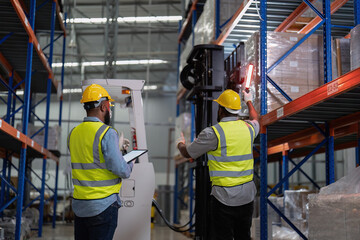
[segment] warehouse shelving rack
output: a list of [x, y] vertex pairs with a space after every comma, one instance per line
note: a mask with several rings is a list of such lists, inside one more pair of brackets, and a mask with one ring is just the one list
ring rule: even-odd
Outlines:
[[[260, 193], [260, 213], [261, 239], [267, 239], [268, 234], [267, 211], [267, 203], [304, 239], [308, 238], [278, 209], [274, 205], [268, 198], [273, 193], [284, 184], [284, 189], [288, 188], [288, 178], [296, 171], [313, 155], [322, 151], [326, 153], [326, 185], [335, 182], [334, 150], [348, 148], [354, 146], [359, 146], [359, 138], [358, 131], [360, 104], [357, 100], [360, 96], [360, 69], [355, 70], [332, 81], [331, 42], [331, 28], [331, 14], [349, 1], [334, 1], [331, 5], [329, 0], [323, 0], [323, 13], [319, 12], [309, 0], [303, 0], [318, 16], [311, 21], [305, 28], [307, 34], [276, 62], [271, 66], [267, 68], [267, 1], [260, 1], [260, 32], [261, 96], [261, 112], [260, 155], [261, 186]], [[293, 101], [268, 75], [275, 67], [321, 26], [323, 26], [324, 54], [324, 85]], [[275, 153], [281, 153], [283, 161], [283, 176], [275, 186], [268, 192], [267, 185], [267, 170], [268, 156]], [[267, 85], [268, 81], [290, 102], [272, 112], [267, 113]], [[299, 157], [305, 156], [292, 170], [288, 172], [288, 161], [292, 161], [289, 155]], [[360, 1], [354, 0], [355, 26], [360, 23], [358, 13]], [[338, 28], [343, 26], [334, 26]]]
[[[309, 177], [300, 167], [315, 153], [326, 153], [326, 184], [334, 183], [334, 150], [346, 149], [352, 147], [356, 147], [356, 161], [359, 166], [360, 148], [359, 100], [360, 94], [360, 69], [355, 70], [332, 81], [332, 73], [326, 69], [331, 69], [331, 36], [345, 36], [349, 38], [348, 30], [353, 28], [353, 22], [357, 26], [360, 22], [360, 0], [335, 0], [330, 4], [329, 0], [322, 0], [324, 13], [319, 12], [312, 4], [315, 0], [291, 1], [284, 0], [272, 1], [266, 1], [244, 0], [234, 15], [223, 28], [215, 43], [224, 45], [226, 55], [234, 50], [234, 44], [245, 40], [250, 36], [238, 34], [248, 28], [247, 21], [253, 24], [252, 28], [261, 32], [261, 83], [262, 87], [261, 98], [261, 113], [260, 152], [261, 188], [260, 195], [261, 201], [260, 205], [261, 217], [261, 239], [267, 239], [267, 203], [303, 238], [307, 239], [267, 198], [278, 189], [288, 189], [290, 176], [297, 170], [301, 172], [318, 188], [318, 184]], [[293, 101], [267, 74], [272, 70], [309, 36], [314, 33], [320, 33], [320, 26], [323, 26], [324, 48], [324, 66], [325, 85]], [[291, 49], [272, 66], [267, 69], [267, 60], [266, 35], [267, 31], [283, 32], [287, 29], [310, 7], [318, 15], [308, 23], [299, 33], [308, 34]], [[268, 80], [290, 102], [275, 111], [267, 113], [267, 94], [266, 87]], [[268, 191], [267, 180], [267, 163], [276, 161], [282, 163], [282, 176], [274, 188]], [[288, 16], [281, 19], [278, 13], [283, 12], [292, 9]], [[305, 157], [297, 164], [291, 159], [297, 157]], [[295, 167], [290, 172], [288, 162], [292, 162]], [[268, 4], [272, 7], [270, 15], [267, 14]], [[260, 12], [256, 13], [258, 6], [260, 6]], [[279, 12], [276, 11], [275, 7], [279, 7]], [[349, 14], [350, 7], [353, 13]]]
[[[33, 0], [12, 0], [0, 3], [0, 21], [3, 23], [0, 28], [0, 54], [1, 76], [0, 81], [4, 90], [8, 91], [7, 101], [3, 100], [7, 105], [7, 113], [5, 118], [0, 120], [0, 136], [3, 161], [1, 193], [1, 213], [13, 202], [17, 200], [16, 215], [15, 239], [21, 239], [21, 224], [22, 212], [35, 201], [39, 199], [39, 221], [38, 236], [42, 235], [44, 203], [53, 199], [54, 203], [53, 228], [55, 227], [59, 160], [60, 153], [47, 151], [49, 122], [50, 100], [51, 94], [60, 91], [59, 125], [61, 125], [62, 103], [62, 89], [64, 78], [64, 68], [62, 68], [61, 83], [59, 87], [51, 68], [54, 44], [62, 35], [63, 39], [63, 64], [65, 55], [65, 40], [66, 34], [64, 22], [60, 11], [60, 7], [57, 0], [37, 2]], [[25, 176], [26, 162], [27, 158], [43, 158], [42, 176], [35, 175], [41, 179], [41, 189], [36, 188]], [[45, 183], [45, 176], [47, 159], [53, 159], [56, 165], [56, 176], [54, 190]], [[23, 206], [25, 180], [40, 193], [39, 197], [32, 201], [27, 206]], [[17, 189], [10, 184], [11, 169], [14, 165], [10, 162], [12, 155], [19, 158], [18, 175], [18, 184]], [[31, 114], [45, 126], [32, 136], [28, 136], [28, 125]], [[46, 108], [45, 121], [41, 120], [34, 112], [34, 108], [46, 99]], [[40, 32], [50, 34], [50, 44], [42, 49], [36, 36]], [[22, 132], [14, 128], [15, 116], [22, 109]], [[46, 97], [36, 103], [32, 103], [31, 93], [46, 93]], [[44, 130], [44, 147], [31, 139]], [[46, 186], [55, 194], [45, 201], [44, 196]], [[22, 88], [24, 95], [23, 99], [17, 94], [16, 90]], [[10, 200], [9, 189], [14, 191], [15, 197]], [[21, 106], [16, 109], [16, 100], [21, 101]], [[48, 48], [49, 54], [44, 52]], [[59, 35], [55, 38], [55, 33]]]

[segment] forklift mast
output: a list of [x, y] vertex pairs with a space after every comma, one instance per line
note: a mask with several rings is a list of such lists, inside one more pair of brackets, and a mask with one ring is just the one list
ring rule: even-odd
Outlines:
[[[224, 63], [224, 51], [222, 46], [214, 45], [198, 45], [193, 48], [187, 60], [187, 64], [182, 71], [180, 77], [183, 86], [189, 90], [186, 99], [193, 102], [195, 106], [195, 131], [197, 136], [204, 128], [217, 124], [217, 119], [218, 105], [213, 100], [218, 98], [226, 86], [225, 80]], [[211, 185], [209, 177], [209, 173], [207, 165], [207, 157], [206, 154], [195, 160], [195, 175], [196, 179], [195, 200], [195, 240], [205, 240], [210, 238], [209, 234], [210, 226], [209, 206]]]

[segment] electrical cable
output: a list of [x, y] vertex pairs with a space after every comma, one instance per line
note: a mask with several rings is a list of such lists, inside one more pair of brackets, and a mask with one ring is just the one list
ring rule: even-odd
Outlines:
[[190, 230], [196, 226], [194, 225], [193, 225], [187, 229], [180, 229], [190, 224], [194, 216], [194, 212], [189, 222], [184, 225], [179, 227], [175, 226], [169, 222], [170, 221], [166, 219], [161, 208], [159, 206], [155, 199], [152, 199], [152, 203], [153, 203], [156, 209], [168, 227], [174, 231], [179, 232], [186, 232]]

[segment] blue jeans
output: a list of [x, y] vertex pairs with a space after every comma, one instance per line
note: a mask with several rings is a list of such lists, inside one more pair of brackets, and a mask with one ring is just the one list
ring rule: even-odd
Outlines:
[[116, 227], [117, 227], [118, 213], [119, 206], [117, 202], [112, 203], [108, 208], [98, 215], [91, 217], [77, 217], [75, 214], [75, 240], [112, 240]]

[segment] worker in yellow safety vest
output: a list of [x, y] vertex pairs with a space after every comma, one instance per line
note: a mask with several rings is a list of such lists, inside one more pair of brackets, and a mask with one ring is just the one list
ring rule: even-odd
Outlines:
[[206, 153], [209, 170], [210, 180], [212, 184], [210, 203], [210, 239], [215, 240], [250, 240], [250, 230], [252, 221], [253, 207], [253, 203], [256, 193], [256, 187], [253, 181], [253, 167], [254, 163], [253, 154], [253, 142], [259, 132], [259, 116], [252, 103], [252, 97], [251, 93], [243, 91], [244, 99], [248, 107], [250, 120], [245, 121], [239, 120], [238, 115], [241, 108], [241, 100], [239, 94], [232, 90], [228, 89], [223, 92], [215, 101], [219, 104], [218, 115], [218, 123], [201, 131], [193, 143], [185, 145], [185, 140], [183, 136], [178, 139], [177, 146], [181, 154], [185, 157], [195, 159]]
[[87, 115], [82, 123], [74, 128], [68, 136], [68, 146], [71, 154], [72, 180], [74, 187], [72, 207], [75, 214], [75, 221], [74, 230], [75, 240], [112, 240], [117, 224], [118, 214], [118, 210], [121, 206], [121, 202], [119, 196], [122, 180], [129, 177], [133, 167], [133, 163], [127, 163], [123, 158], [119, 144], [119, 138], [116, 130], [109, 126], [111, 115], [111, 108], [113, 100], [105, 89], [101, 86], [93, 83], [84, 90], [81, 101], [84, 105]]

